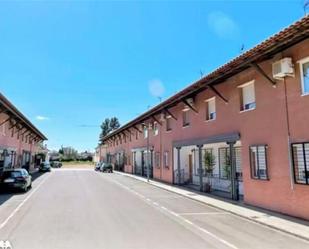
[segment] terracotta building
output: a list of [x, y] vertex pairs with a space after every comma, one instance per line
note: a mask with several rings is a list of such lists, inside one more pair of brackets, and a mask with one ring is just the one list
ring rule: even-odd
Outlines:
[[23, 167], [31, 171], [36, 166], [43, 160], [46, 153], [46, 148], [42, 144], [43, 141], [47, 139], [12, 103], [0, 93], [0, 174], [5, 169], [15, 167]]
[[170, 183], [184, 185], [235, 199], [242, 199], [246, 203], [307, 219], [309, 218], [309, 17], [305, 17], [214, 71], [105, 137], [106, 148], [103, 158], [114, 163], [117, 169], [136, 174], [152, 177], [158, 180]]

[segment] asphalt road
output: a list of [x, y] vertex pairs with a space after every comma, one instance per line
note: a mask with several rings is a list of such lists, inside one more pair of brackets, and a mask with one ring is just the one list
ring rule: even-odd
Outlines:
[[105, 249], [146, 249], [150, 248], [163, 249], [240, 248], [277, 248], [284, 249], [309, 248], [309, 242], [255, 223], [222, 211], [127, 177], [115, 174], [106, 174], [95, 172], [91, 170], [76, 170], [60, 169], [40, 176], [34, 181], [32, 190], [25, 194], [0, 195], [0, 240], [10, 240], [13, 249], [82, 249], [86, 248]]

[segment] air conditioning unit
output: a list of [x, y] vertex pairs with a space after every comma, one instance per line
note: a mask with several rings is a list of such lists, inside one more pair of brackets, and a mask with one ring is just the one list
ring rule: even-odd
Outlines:
[[292, 62], [292, 58], [288, 57], [287, 57], [275, 62], [272, 64], [272, 68], [273, 78], [280, 80], [281, 80], [285, 79], [283, 78], [289, 76], [294, 77], [294, 66]]

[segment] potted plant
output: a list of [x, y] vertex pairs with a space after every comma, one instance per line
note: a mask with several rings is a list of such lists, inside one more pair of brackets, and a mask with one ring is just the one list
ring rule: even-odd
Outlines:
[[206, 150], [204, 156], [204, 161], [205, 169], [206, 173], [207, 181], [204, 186], [204, 191], [209, 193], [211, 191], [211, 187], [210, 178], [212, 175], [215, 164], [215, 157], [212, 152], [213, 151]]

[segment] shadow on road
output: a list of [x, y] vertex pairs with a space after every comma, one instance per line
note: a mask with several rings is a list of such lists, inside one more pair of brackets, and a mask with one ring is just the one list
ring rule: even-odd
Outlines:
[[[7, 201], [14, 196], [19, 195], [24, 195], [25, 193], [21, 191], [16, 189], [17, 190], [9, 190], [0, 188], [0, 206], [6, 202]], [[39, 172], [35, 172], [31, 174], [32, 178], [32, 182], [36, 181], [39, 178], [46, 173]]]

